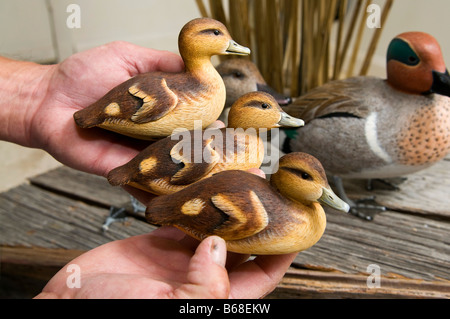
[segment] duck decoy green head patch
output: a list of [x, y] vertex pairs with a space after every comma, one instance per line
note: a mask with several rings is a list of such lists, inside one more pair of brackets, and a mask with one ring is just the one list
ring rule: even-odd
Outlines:
[[407, 42], [398, 38], [394, 38], [391, 42], [388, 48], [387, 57], [387, 61], [396, 60], [402, 63], [410, 66], [414, 66], [420, 63], [420, 59], [416, 53]]

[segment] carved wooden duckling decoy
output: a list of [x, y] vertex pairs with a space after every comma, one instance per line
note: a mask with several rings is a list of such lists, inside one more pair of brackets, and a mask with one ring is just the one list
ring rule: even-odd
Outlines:
[[334, 175], [338, 188], [338, 194], [351, 205], [354, 214], [371, 220], [361, 209], [366, 208], [365, 204], [351, 201], [345, 194], [341, 178], [380, 179], [398, 177], [419, 171], [442, 159], [450, 149], [450, 77], [447, 71], [438, 42], [430, 35], [419, 32], [407, 32], [399, 35], [392, 40], [387, 51], [387, 80], [373, 77], [357, 77], [330, 82], [300, 97], [284, 109], [288, 114], [305, 119], [306, 126], [288, 134], [289, 138], [285, 142], [284, 151], [303, 151], [311, 154], [319, 159], [329, 174]]
[[151, 224], [175, 226], [191, 236], [200, 240], [211, 235], [217, 235], [226, 240], [228, 251], [246, 254], [282, 254], [301, 251], [310, 248], [321, 238], [326, 226], [325, 212], [319, 202], [347, 213], [349, 206], [335, 195], [328, 184], [323, 168], [318, 160], [306, 153], [291, 153], [282, 157], [279, 162], [279, 170], [271, 176], [270, 184], [264, 179], [251, 173], [240, 171], [224, 171], [190, 186], [175, 194], [159, 196], [152, 200], [146, 210], [146, 219]]
[[266, 92], [272, 95], [281, 107], [289, 104], [293, 101], [291, 98], [279, 93], [267, 84], [256, 65], [250, 60], [243, 58], [234, 58], [232, 59], [228, 59], [218, 65], [216, 68], [219, 73], [222, 77], [226, 88], [226, 100], [225, 107], [229, 107], [241, 96], [248, 92], [259, 91]]
[[226, 95], [223, 81], [211, 62], [211, 56], [227, 54], [248, 55], [251, 51], [233, 41], [226, 27], [218, 21], [207, 18], [199, 18], [189, 22], [181, 29], [179, 37], [179, 50], [185, 64], [185, 71], [181, 73], [150, 72], [138, 75], [119, 85], [114, 88], [98, 101], [86, 108], [75, 113], [74, 118], [77, 125], [83, 128], [88, 128], [96, 126], [136, 138], [152, 140], [168, 136], [177, 128], [194, 129], [194, 120], [203, 120], [202, 125], [204, 129], [218, 118], [224, 107]]
[[108, 175], [108, 181], [113, 185], [130, 185], [158, 195], [172, 193], [180, 190], [195, 182], [224, 170], [259, 168], [264, 159], [264, 146], [259, 135], [260, 129], [270, 129], [282, 126], [297, 127], [303, 125], [303, 121], [289, 116], [284, 112], [270, 94], [262, 92], [251, 92], [239, 98], [231, 108], [229, 119], [228, 128], [190, 131], [184, 131], [158, 141], [150, 145], [129, 162], [112, 170]]

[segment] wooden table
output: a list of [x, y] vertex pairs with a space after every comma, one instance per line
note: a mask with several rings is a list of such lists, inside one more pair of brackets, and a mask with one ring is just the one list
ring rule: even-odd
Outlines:
[[[370, 222], [345, 214], [327, 210], [327, 228], [321, 240], [309, 250], [300, 253], [278, 287], [268, 298], [450, 298], [450, 157], [430, 168], [410, 177], [401, 186], [399, 191], [376, 190], [369, 193], [360, 182], [352, 181], [347, 183], [350, 197], [357, 198], [376, 194], [378, 203], [386, 206], [388, 210], [376, 216], [374, 221]], [[109, 206], [121, 207], [129, 204], [129, 196], [120, 188], [110, 186], [105, 179], [62, 167], [31, 179], [27, 183], [0, 194], [0, 297], [31, 297], [38, 293], [55, 272], [75, 257], [84, 252], [107, 242], [149, 232], [154, 228], [146, 223], [140, 215], [129, 216], [126, 222], [113, 223], [108, 232], [103, 232], [101, 227], [109, 213]], [[380, 270], [381, 276], [377, 286], [370, 285], [375, 270]]]

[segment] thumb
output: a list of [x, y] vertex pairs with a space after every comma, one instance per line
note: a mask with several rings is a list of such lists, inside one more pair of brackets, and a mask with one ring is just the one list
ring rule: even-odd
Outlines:
[[188, 270], [187, 279], [187, 283], [178, 288], [174, 293], [177, 298], [194, 298], [198, 299], [203, 298], [228, 298], [230, 290], [230, 285], [227, 271], [225, 268], [226, 257], [227, 253], [225, 240], [217, 236], [212, 236], [203, 240], [198, 246], [194, 255], [191, 259]]
[[184, 70], [184, 63], [180, 55], [172, 52], [153, 49], [142, 47], [129, 43], [119, 42], [124, 47], [118, 52], [122, 55], [122, 59], [130, 66], [130, 75], [134, 76], [138, 74], [157, 71], [168, 72], [180, 72]]

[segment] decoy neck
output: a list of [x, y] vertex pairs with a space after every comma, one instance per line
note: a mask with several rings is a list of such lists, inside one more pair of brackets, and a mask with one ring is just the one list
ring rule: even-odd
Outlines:
[[208, 18], [200, 18], [189, 21], [181, 30], [179, 35], [178, 42], [180, 54], [184, 61], [186, 70], [192, 72], [198, 70], [202, 70], [203, 65], [212, 66], [210, 59], [214, 55], [227, 55], [231, 54], [240, 55], [247, 55], [251, 53], [249, 49], [236, 43], [231, 37], [226, 27], [220, 22], [216, 20]]

